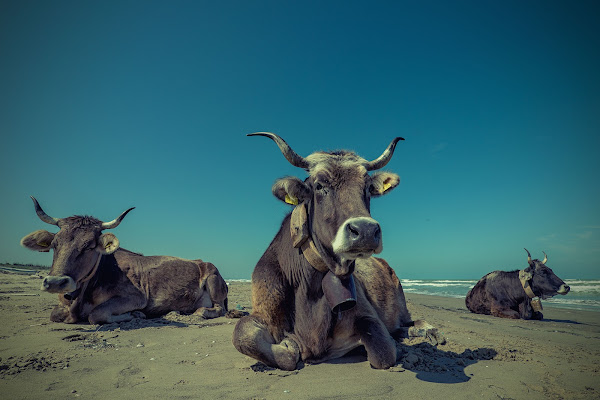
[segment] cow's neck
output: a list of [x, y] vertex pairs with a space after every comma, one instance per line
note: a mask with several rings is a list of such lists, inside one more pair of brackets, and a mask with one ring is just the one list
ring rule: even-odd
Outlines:
[[317, 247], [311, 236], [308, 221], [308, 216], [305, 203], [301, 203], [295, 207], [291, 215], [290, 222], [290, 232], [294, 248], [300, 248], [305, 258], [312, 267], [321, 272], [325, 273], [329, 270], [328, 266], [317, 248]]
[[533, 292], [531, 285], [531, 279], [532, 278], [528, 279], [528, 274], [523, 270], [519, 270], [519, 280], [523, 288], [525, 293], [530, 300], [531, 305], [534, 311], [539, 312], [543, 309], [540, 298]]

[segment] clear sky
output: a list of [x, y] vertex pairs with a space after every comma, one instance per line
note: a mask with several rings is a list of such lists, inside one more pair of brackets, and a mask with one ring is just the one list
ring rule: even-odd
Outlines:
[[258, 259], [271, 241], [289, 208], [271, 195], [271, 185], [279, 176], [294, 175], [304, 179], [305, 172], [288, 164], [272, 141], [263, 137], [246, 137], [247, 132], [270, 131], [280, 135], [303, 156], [317, 150], [350, 149], [369, 159], [377, 158], [395, 136], [404, 136], [386, 169], [400, 174], [402, 182], [393, 192], [372, 202], [372, 214], [383, 226], [384, 256], [402, 278], [478, 278], [495, 269], [511, 270], [526, 267], [526, 246], [537, 259], [548, 253], [549, 265], [561, 278], [600, 278], [600, 3], [596, 1], [165, 1], [6, 1], [0, 2], [0, 185], [0, 262], [51, 264], [51, 254], [32, 252], [19, 246], [20, 238], [37, 229], [57, 230], [37, 219], [29, 195], [35, 195], [47, 213], [58, 218], [82, 213], [110, 221], [130, 206], [136, 207], [114, 232], [124, 248], [150, 255], [169, 255], [213, 261], [225, 278], [249, 278]]

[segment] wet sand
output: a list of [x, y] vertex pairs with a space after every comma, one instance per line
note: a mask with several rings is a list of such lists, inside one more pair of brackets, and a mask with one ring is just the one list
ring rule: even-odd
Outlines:
[[[4, 399], [201, 399], [308, 399], [327, 398], [350, 399], [440, 399], [600, 399], [600, 313], [545, 307], [543, 321], [508, 320], [469, 313], [461, 299], [407, 294], [407, 301], [414, 319], [425, 319], [445, 333], [448, 344], [434, 347], [420, 339], [404, 341], [404, 354], [396, 366], [384, 371], [372, 369], [360, 350], [332, 362], [300, 366], [298, 370], [289, 372], [270, 368], [237, 352], [231, 343], [233, 329], [237, 320], [223, 317], [209, 320], [172, 313], [157, 319], [138, 319], [125, 323], [100, 326], [84, 324], [73, 325], [49, 322], [49, 315], [57, 300], [55, 295], [40, 292], [41, 275], [22, 275], [0, 272], [0, 397]], [[230, 282], [229, 308], [241, 307], [250, 312], [250, 283]]]

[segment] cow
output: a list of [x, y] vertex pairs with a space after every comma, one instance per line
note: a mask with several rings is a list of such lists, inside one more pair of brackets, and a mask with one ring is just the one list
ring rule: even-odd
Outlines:
[[465, 300], [466, 307], [473, 313], [491, 315], [496, 317], [518, 319], [534, 319], [539, 320], [543, 319], [542, 308], [540, 298], [544, 299], [552, 297], [557, 294], [566, 295], [571, 288], [553, 272], [550, 268], [546, 266], [547, 256], [544, 251], [544, 261], [532, 260], [529, 252], [526, 248], [529, 266], [523, 270], [505, 271], [496, 271], [489, 273], [480, 279], [477, 283], [467, 294]]
[[389, 172], [367, 173], [384, 167], [390, 160], [400, 137], [395, 138], [379, 158], [369, 162], [351, 151], [316, 152], [306, 157], [299, 156], [279, 135], [268, 132], [257, 132], [247, 136], [264, 136], [273, 140], [290, 163], [307, 171], [309, 176], [303, 181], [295, 177], [284, 177], [274, 183], [272, 191], [276, 198], [294, 206], [293, 211], [285, 217], [278, 232], [256, 265], [251, 278], [252, 313], [240, 319], [236, 325], [232, 341], [237, 350], [269, 366], [285, 370], [295, 370], [300, 361], [316, 363], [341, 357], [353, 349], [364, 345], [371, 366], [378, 369], [386, 369], [395, 365], [402, 349], [397, 348], [397, 339], [423, 335], [435, 344], [445, 342], [443, 335], [425, 321], [412, 321], [398, 277], [385, 260], [372, 255], [382, 252], [382, 237], [380, 224], [370, 216], [370, 199], [388, 193], [399, 184], [399, 175]]
[[116, 235], [102, 230], [116, 228], [133, 208], [126, 210], [117, 218], [109, 222], [103, 222], [91, 216], [75, 216], [64, 218], [54, 218], [45, 213], [36, 199], [32, 196], [36, 213], [42, 221], [59, 227], [59, 232], [53, 233], [43, 230], [34, 231], [21, 240], [21, 244], [28, 249], [41, 252], [54, 251], [52, 266], [48, 275], [43, 279], [41, 290], [58, 294], [59, 303], [51, 313], [50, 319], [54, 322], [74, 323], [87, 321], [91, 324], [102, 324], [129, 321], [135, 317], [158, 316], [174, 311], [194, 314], [206, 318], [214, 318], [226, 314], [228, 288], [216, 267], [211, 263], [200, 260], [189, 260], [168, 256], [146, 256], [121, 248]]

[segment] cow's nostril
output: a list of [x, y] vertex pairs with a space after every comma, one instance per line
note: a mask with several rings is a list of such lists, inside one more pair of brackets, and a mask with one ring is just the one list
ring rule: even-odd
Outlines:
[[381, 235], [381, 229], [379, 225], [377, 224], [376, 228], [375, 226], [374, 234], [373, 234], [375, 238], [379, 238]]
[[347, 227], [350, 233], [353, 238], [358, 238], [360, 235], [360, 233], [357, 227], [353, 226], [352, 224], [348, 224]]

